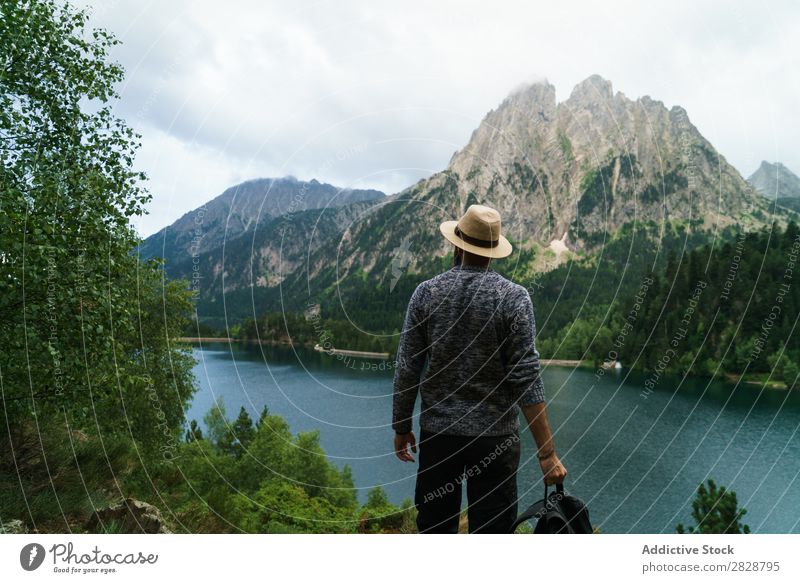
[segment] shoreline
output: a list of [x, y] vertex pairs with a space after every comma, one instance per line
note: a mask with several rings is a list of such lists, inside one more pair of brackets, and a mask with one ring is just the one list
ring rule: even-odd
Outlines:
[[[338, 348], [325, 349], [317, 344], [284, 342], [280, 341], [247, 339], [220, 337], [180, 337], [176, 341], [188, 344], [219, 343], [225, 344], [236, 343], [256, 344], [275, 346], [300, 346], [304, 348], [310, 348], [317, 352], [333, 355], [339, 355], [359, 358], [391, 360], [391, 354], [387, 352], [376, 352]], [[572, 367], [584, 366], [587, 361], [566, 359], [539, 359], [543, 367], [549, 366]]]
[[731, 383], [740, 383], [749, 385], [760, 386], [765, 389], [770, 390], [793, 391], [798, 390], [787, 387], [782, 381], [770, 380], [766, 380], [760, 377], [767, 373], [752, 373], [743, 375], [734, 373], [724, 373], [722, 379]]
[[560, 359], [540, 359], [540, 365], [545, 366], [553, 366], [572, 367], [576, 367], [581, 366], [584, 361], [580, 360]]
[[325, 353], [332, 356], [335, 355], [348, 356], [358, 358], [385, 360], [390, 360], [390, 354], [386, 352], [378, 353], [380, 352], [374, 352], [334, 348], [326, 349], [315, 343], [313, 349], [317, 352]]
[[202, 343], [228, 343], [241, 342], [241, 339], [235, 338], [230, 338], [224, 337], [220, 338], [210, 337], [180, 337], [175, 340], [181, 343], [195, 344]]
[[[219, 337], [178, 337], [177, 342], [188, 344], [209, 344], [214, 343], [229, 344], [238, 343], [247, 344], [290, 347], [295, 346], [310, 349], [333, 356], [346, 356], [357, 358], [384, 360], [391, 360], [392, 354], [375, 352], [335, 348], [325, 349], [316, 344], [304, 343], [294, 343], [286, 341], [261, 340]], [[724, 373], [724, 375], [714, 380], [720, 380], [730, 383], [739, 383], [753, 387], [760, 386], [767, 390], [780, 391], [798, 391], [798, 389], [790, 389], [778, 381], [765, 381], [757, 376], [764, 373], [741, 375], [733, 373]], [[540, 363], [543, 369], [550, 366], [573, 368], [594, 368], [590, 360], [568, 359], [540, 359]], [[709, 378], [703, 375], [690, 374], [694, 378]], [[639, 372], [646, 372], [639, 369], [633, 369]], [[613, 369], [612, 367], [606, 366], [602, 368]]]
[[176, 341], [187, 344], [220, 343], [224, 344], [239, 343], [256, 345], [293, 347], [300, 347], [310, 349], [331, 355], [338, 355], [373, 359], [390, 360], [391, 354], [387, 352], [376, 352], [346, 349], [331, 348], [327, 349], [321, 347], [317, 344], [303, 343], [294, 343], [287, 341], [263, 340], [232, 338], [220, 337], [222, 338], [206, 337], [179, 337]]
[[278, 346], [287, 346], [285, 347], [297, 346], [311, 349], [312, 345], [305, 343], [294, 343], [287, 341], [264, 340], [246, 339], [231, 337], [233, 338], [219, 337], [178, 337], [177, 341], [185, 344], [218, 343], [226, 344], [237, 343], [257, 345]]

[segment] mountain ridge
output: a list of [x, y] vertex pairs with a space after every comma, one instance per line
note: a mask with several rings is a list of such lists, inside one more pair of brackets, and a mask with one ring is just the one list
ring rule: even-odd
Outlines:
[[[515, 253], [505, 262], [516, 277], [532, 278], [536, 272], [559, 264], [551, 259], [553, 240], [565, 251], [561, 260], [601, 253], [605, 242], [625, 224], [686, 224], [696, 245], [695, 232], [713, 234], [728, 228], [755, 229], [785, 219], [782, 208], [774, 211], [692, 124], [684, 107], [669, 107], [647, 95], [633, 100], [613, 89], [612, 83], [595, 74], [575, 86], [566, 100], [557, 102], [554, 86], [544, 80], [516, 90], [486, 115], [463, 148], [453, 154], [447, 167], [398, 193], [331, 209], [303, 210], [291, 214], [293, 230], [289, 239], [275, 216], [268, 220], [263, 234], [248, 235], [248, 244], [237, 244], [238, 256], [207, 247], [201, 266], [207, 284], [200, 296], [219, 319], [220, 295], [229, 293], [235, 304], [250, 303], [253, 311], [297, 309], [316, 304], [345, 318], [369, 305], [374, 320], [384, 306], [394, 310], [402, 303], [395, 294], [411, 293], [405, 284], [428, 277], [446, 265], [451, 248], [439, 235], [438, 223], [460, 216], [469, 204], [480, 203], [496, 207], [504, 218], [504, 232], [515, 244]], [[267, 231], [289, 245], [267, 240]], [[398, 288], [394, 288], [400, 263], [403, 269]], [[179, 276], [189, 273], [185, 256]]]
[[[469, 204], [480, 203], [496, 207], [504, 218], [504, 231], [516, 244], [517, 250], [539, 253], [556, 239], [573, 252], [590, 252], [600, 246], [608, 233], [633, 220], [658, 221], [689, 220], [708, 232], [731, 225], [754, 227], [769, 223], [768, 206], [700, 133], [681, 106], [669, 108], [647, 95], [634, 101], [614, 90], [610, 82], [595, 74], [575, 86], [567, 99], [557, 103], [554, 86], [544, 80], [517, 90], [486, 115], [463, 148], [453, 155], [447, 168], [387, 199], [347, 233], [353, 249], [339, 260], [339, 273], [366, 270], [377, 285], [387, 280], [386, 259], [400, 246], [404, 233], [415, 232], [426, 255], [414, 253], [408, 267], [410, 272], [426, 272], [430, 254], [438, 258], [447, 254], [450, 248], [438, 235], [438, 222], [460, 216]], [[391, 233], [376, 240], [371, 231], [389, 224]], [[325, 262], [325, 257], [311, 255], [310, 261]]]
[[747, 180], [750, 185], [763, 196], [769, 200], [784, 199], [800, 199], [800, 178], [780, 162], [771, 163], [765, 160], [763, 160], [759, 167]]
[[253, 232], [257, 226], [267, 223], [277, 217], [300, 211], [322, 208], [342, 206], [358, 202], [376, 201], [385, 197], [384, 193], [371, 189], [340, 188], [317, 180], [302, 181], [292, 176], [278, 178], [260, 178], [250, 179], [225, 189], [222, 193], [200, 206], [186, 213], [170, 225], [145, 239], [138, 249], [141, 258], [161, 257], [166, 260], [167, 268], [193, 255], [209, 251], [244, 234]]

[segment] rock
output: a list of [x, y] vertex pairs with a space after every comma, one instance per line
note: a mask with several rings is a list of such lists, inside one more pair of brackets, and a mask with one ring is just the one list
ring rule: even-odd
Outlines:
[[[598, 234], [613, 232], [635, 216], [637, 220], [692, 219], [704, 217], [706, 230], [737, 222], [737, 217], [755, 217], [752, 203], [765, 212], [763, 202], [755, 197], [737, 170], [724, 160], [691, 122], [686, 111], [677, 106], [669, 110], [663, 103], [648, 96], [632, 100], [620, 92], [615, 92], [610, 81], [594, 75], [577, 84], [565, 101], [556, 102], [555, 87], [544, 81], [519, 90], [484, 118], [465, 148], [454, 154], [447, 171], [456, 183], [455, 193], [448, 192], [445, 201], [431, 200], [430, 194], [443, 190], [435, 175], [420, 185], [415, 200], [436, 203], [437, 210], [455, 198], [460, 204], [448, 212], [455, 218], [474, 202], [491, 205], [502, 213], [505, 232], [518, 242], [531, 241], [544, 246], [568, 231], [571, 251], [591, 248]], [[399, 232], [426, 231], [436, 232], [436, 222], [448, 218], [444, 211], [431, 214], [430, 225], [423, 223], [425, 217], [396, 218], [382, 234], [384, 240], [396, 241]], [[354, 237], [354, 247], [362, 248], [358, 237]], [[419, 209], [428, 209], [428, 204], [418, 204]]]
[[748, 183], [752, 186], [762, 195], [771, 201], [777, 198], [800, 198], [800, 178], [779, 162], [773, 164], [766, 161], [762, 161], [761, 166], [747, 179]]
[[14, 520], [5, 521], [0, 524], [0, 534], [24, 534], [28, 533], [28, 529], [24, 522], [18, 519], [12, 519]]
[[108, 528], [112, 522], [116, 530], [117, 527], [121, 533], [134, 534], [142, 533], [147, 534], [171, 534], [171, 530], [166, 525], [158, 508], [148, 503], [129, 498], [119, 504], [103, 509], [95, 510], [85, 527], [92, 532], [101, 532]]
[[611, 82], [596, 74], [589, 77], [576, 85], [573, 89], [570, 95], [570, 100], [577, 101], [579, 100], [585, 103], [600, 102], [612, 99], [614, 95]]

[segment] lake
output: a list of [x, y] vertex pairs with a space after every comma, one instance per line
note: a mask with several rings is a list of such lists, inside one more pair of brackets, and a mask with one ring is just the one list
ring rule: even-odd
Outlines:
[[[800, 395], [779, 390], [763, 390], [754, 385], [736, 385], [699, 378], [661, 378], [655, 391], [645, 396], [642, 390], [647, 375], [626, 370], [608, 371], [598, 378], [592, 370], [550, 366], [542, 372], [558, 452], [569, 472], [565, 488], [586, 502], [593, 522], [605, 533], [674, 532], [677, 522], [688, 523], [696, 487], [708, 477], [736, 492], [740, 506], [748, 509], [744, 521], [755, 532], [800, 533]], [[307, 349], [265, 346], [207, 345], [194, 350], [198, 362], [195, 371], [199, 387], [186, 417], [200, 421], [216, 400], [221, 400], [232, 419], [243, 405], [255, 421], [265, 405], [288, 421], [293, 432], [319, 430], [323, 447], [333, 463], [350, 465], [362, 502], [370, 489], [380, 484], [394, 503], [413, 497], [416, 464], [403, 464], [392, 453], [391, 407], [392, 373], [389, 363], [350, 359], [346, 361]], [[531, 437], [525, 434], [518, 482], [522, 507], [542, 497], [543, 487]]]

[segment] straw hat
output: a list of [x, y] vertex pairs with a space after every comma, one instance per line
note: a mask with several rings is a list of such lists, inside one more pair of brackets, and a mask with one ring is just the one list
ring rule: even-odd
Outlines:
[[471, 205], [458, 221], [445, 221], [440, 226], [441, 233], [447, 240], [457, 247], [476, 255], [492, 258], [503, 258], [511, 254], [513, 249], [511, 244], [501, 233], [501, 216], [495, 209], [481, 205]]

